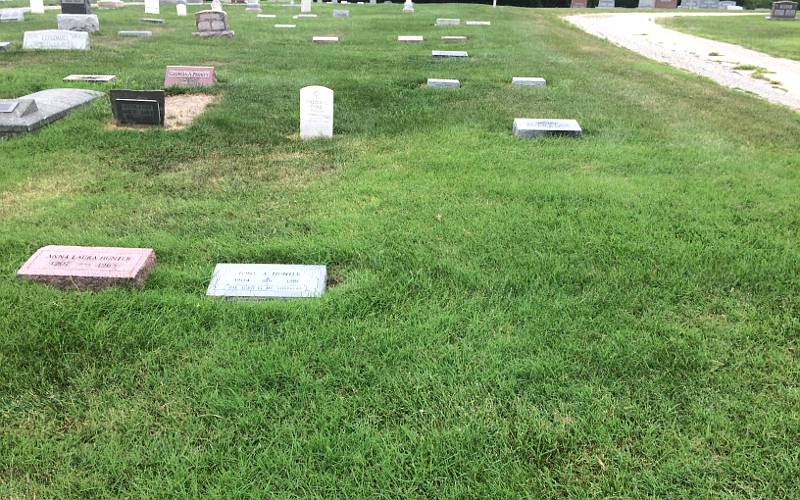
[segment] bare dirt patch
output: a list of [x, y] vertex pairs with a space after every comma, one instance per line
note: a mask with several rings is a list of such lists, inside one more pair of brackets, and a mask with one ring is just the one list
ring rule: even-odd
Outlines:
[[[165, 123], [163, 129], [168, 130], [179, 130], [187, 128], [193, 121], [205, 111], [207, 107], [221, 99], [220, 95], [198, 94], [179, 94], [181, 95], [166, 96], [165, 101]], [[130, 125], [120, 126], [113, 122], [106, 125], [106, 130], [149, 130], [155, 128], [151, 126], [141, 125]]]

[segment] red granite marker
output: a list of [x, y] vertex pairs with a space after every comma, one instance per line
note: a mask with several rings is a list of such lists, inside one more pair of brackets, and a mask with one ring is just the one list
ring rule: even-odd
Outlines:
[[38, 249], [17, 272], [17, 277], [45, 283], [64, 288], [74, 288], [82, 290], [98, 290], [117, 285], [125, 285], [140, 288], [155, 265], [156, 257], [153, 249], [133, 248], [64, 246], [52, 245]]
[[167, 66], [166, 70], [164, 87], [194, 87], [213, 86], [216, 84], [215, 71], [215, 67], [189, 66]]

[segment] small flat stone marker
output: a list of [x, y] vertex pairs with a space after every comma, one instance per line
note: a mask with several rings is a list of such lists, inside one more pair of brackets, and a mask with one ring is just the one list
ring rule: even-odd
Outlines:
[[24, 32], [23, 43], [23, 49], [28, 50], [90, 50], [90, 42], [89, 33], [64, 30], [40, 30], [38, 31], [28, 31]]
[[438, 18], [437, 17], [435, 25], [438, 26], [452, 26], [459, 25], [460, 23], [460, 19]]
[[432, 57], [437, 58], [467, 58], [469, 54], [465, 51], [449, 51], [433, 50], [432, 53]]
[[339, 42], [339, 37], [337, 36], [316, 36], [312, 37], [312, 42], [320, 44], [337, 43]]
[[280, 298], [309, 298], [322, 296], [325, 290], [327, 277], [327, 266], [306, 265], [259, 264], [216, 264], [207, 292], [207, 296], [218, 297], [261, 299]]
[[460, 42], [467, 41], [467, 36], [454, 35], [450, 35], [448, 36], [443, 36], [442, 35], [441, 40], [451, 42]]
[[144, 0], [144, 14], [160, 15], [160, 4], [159, 0]]
[[213, 86], [216, 84], [215, 71], [215, 67], [195, 66], [167, 66], [165, 74], [165, 80], [164, 84], [165, 88], [172, 87], [202, 87]]
[[165, 24], [165, 20], [164, 19], [154, 18], [142, 18], [139, 20], [143, 23], [148, 24]]
[[492, 22], [488, 21], [481, 21], [469, 20], [465, 22], [466, 25], [471, 26], [490, 26]]
[[397, 41], [400, 42], [419, 43], [424, 41], [424, 37], [423, 36], [411, 35], [400, 35], [402, 36], [398, 36]]
[[427, 78], [427, 86], [431, 88], [460, 88], [460, 81], [452, 79], [445, 79]]
[[11, 43], [9, 42], [0, 42], [0, 51], [5, 51], [9, 49], [11, 45]]
[[576, 120], [552, 119], [536, 119], [516, 118], [513, 123], [513, 136], [520, 138], [531, 138], [547, 136], [561, 136], [580, 137], [582, 134], [582, 129]]
[[274, 28], [294, 28], [297, 26], [294, 24], [276, 24], [275, 23]]
[[98, 290], [117, 285], [123, 285], [140, 288], [157, 262], [154, 249], [138, 248], [91, 247], [75, 246], [60, 246], [52, 245], [43, 247], [36, 251], [17, 272], [17, 278], [46, 283], [63, 288], [75, 288], [81, 290]]
[[0, 13], [0, 22], [24, 22], [24, 11], [21, 9], [3, 9]]
[[333, 17], [342, 18], [346, 17], [350, 17], [350, 11], [348, 10], [333, 10]]
[[67, 81], [79, 81], [90, 82], [103, 83], [110, 82], [116, 80], [116, 75], [91, 75], [73, 74], [69, 75], [62, 80]]
[[136, 31], [124, 30], [122, 31], [118, 31], [118, 36], [127, 37], [152, 37], [152, 31]]
[[302, 13], [295, 16], [293, 16], [293, 18], [298, 19], [311, 19], [316, 18], [319, 16], [317, 14], [307, 13]]
[[512, 77], [512, 86], [544, 87], [546, 86], [546, 81], [544, 78], [532, 77]]
[[260, 18], [268, 18], [273, 19], [277, 17], [275, 14], [259, 14], [255, 17]]

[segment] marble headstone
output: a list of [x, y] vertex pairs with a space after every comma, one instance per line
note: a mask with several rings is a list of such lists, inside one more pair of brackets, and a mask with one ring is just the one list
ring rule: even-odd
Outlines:
[[460, 25], [460, 19], [441, 18], [437, 18], [436, 21], [436, 26], [449, 26]]
[[30, 0], [30, 13], [33, 14], [43, 14], [45, 13], [44, 4], [43, 0]]
[[187, 8], [186, 4], [182, 3], [178, 3], [177, 5], [176, 3], [176, 15], [180, 17], [184, 17], [187, 16]]
[[544, 78], [536, 77], [512, 77], [512, 86], [537, 87], [546, 87], [546, 82]]
[[160, 7], [159, 0], [144, 0], [144, 14], [160, 15]]
[[300, 90], [300, 139], [329, 138], [333, 136], [334, 109], [334, 91], [328, 88], [320, 86], [308, 86]]
[[64, 30], [40, 30], [38, 31], [25, 31], [23, 39], [23, 49], [30, 50], [90, 50], [90, 40], [89, 33]]
[[57, 14], [57, 25], [59, 30], [80, 31], [89, 33], [93, 33], [99, 31], [99, 20], [97, 15], [91, 14], [87, 15], [75, 14]]
[[123, 30], [117, 32], [118, 36], [125, 37], [152, 37], [152, 31], [132, 30]]
[[346, 17], [350, 17], [350, 11], [348, 10], [333, 10], [333, 17], [341, 18]]
[[24, 9], [2, 9], [0, 12], [0, 22], [24, 22]]
[[306, 13], [310, 13], [311, 11], [311, 4], [312, 4], [311, 0], [301, 0], [300, 8], [300, 12], [305, 14]]
[[116, 80], [116, 75], [92, 75], [74, 74], [70, 74], [62, 80], [67, 81], [79, 81], [95, 83], [107, 83]]
[[420, 35], [401, 35], [400, 37], [399, 35], [397, 41], [402, 42], [418, 43], [424, 41], [424, 37]]
[[427, 78], [427, 87], [434, 88], [460, 88], [460, 81], [452, 79], [447, 79]]

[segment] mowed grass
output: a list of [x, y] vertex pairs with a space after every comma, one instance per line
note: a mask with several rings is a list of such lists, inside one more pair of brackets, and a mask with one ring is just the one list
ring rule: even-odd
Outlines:
[[[463, 5], [418, 5], [415, 15], [401, 15], [401, 5], [350, 5], [351, 19], [333, 19], [330, 6], [313, 5], [319, 19], [298, 21], [296, 30], [273, 30], [274, 22], [289, 22], [296, 9], [264, 5], [278, 20], [258, 19], [240, 7], [228, 8], [235, 39], [193, 39], [193, 22], [162, 6], [163, 27], [139, 25], [142, 7], [100, 12], [101, 29], [90, 52], [20, 52], [22, 30], [55, 27], [55, 12], [0, 27], [16, 48], [0, 55], [0, 98], [13, 97], [52, 87], [113, 88], [60, 81], [69, 73], [113, 73], [117, 88], [161, 88], [165, 65], [216, 65], [222, 99], [186, 130], [110, 131], [110, 105], [103, 99], [33, 134], [0, 142], [0, 497], [418, 497], [685, 496], [796, 497], [800, 489], [800, 245], [800, 114], [643, 58], [585, 34], [558, 19], [563, 12]], [[49, 244], [153, 247], [159, 263], [143, 290], [64, 291], [15, 279], [15, 271], [37, 248]], [[335, 284], [321, 299], [256, 302], [214, 301], [203, 296], [217, 262], [326, 264]], [[314, 83], [335, 89], [335, 139], [298, 142], [298, 89]], [[582, 139], [515, 140], [510, 132], [513, 118], [577, 118], [586, 131]], [[433, 27], [436, 17], [491, 20], [492, 27]], [[420, 85], [429, 77], [461, 79], [461, 90], [429, 90]], [[468, 49], [469, 61], [433, 61], [431, 49]], [[547, 89], [512, 89], [512, 76], [543, 76]], [[118, 39], [118, 29], [153, 29], [152, 39]], [[339, 34], [339, 45], [313, 46], [312, 35]], [[437, 38], [445, 34], [469, 35], [467, 44], [447, 46]], [[424, 44], [398, 44], [402, 34], [424, 34]]]
[[708, 17], [676, 17], [659, 19], [660, 23], [671, 29], [703, 37], [735, 44], [751, 49], [760, 51], [778, 57], [800, 60], [800, 22], [770, 20], [764, 19], [770, 13], [765, 11], [764, 15]]

